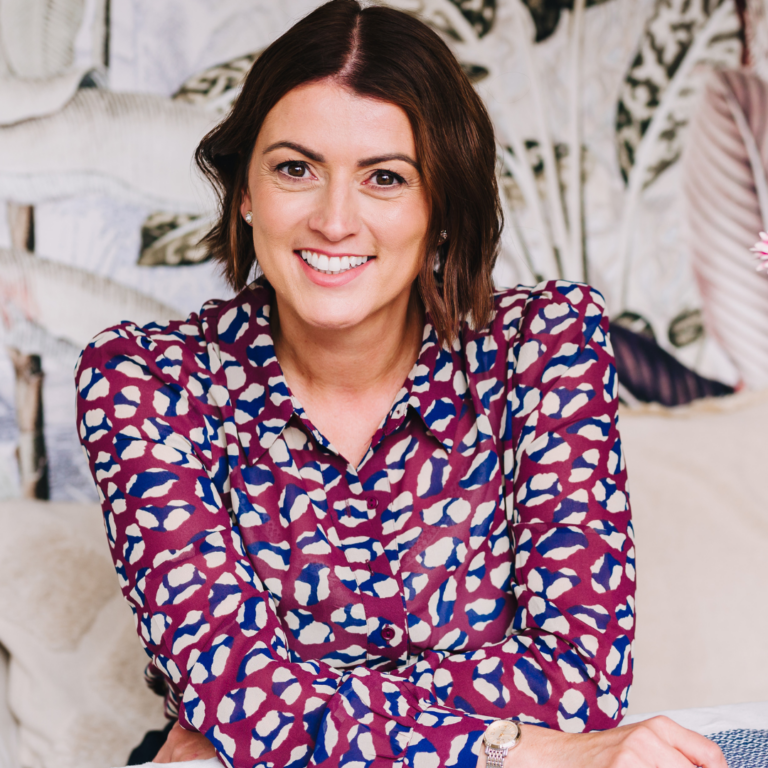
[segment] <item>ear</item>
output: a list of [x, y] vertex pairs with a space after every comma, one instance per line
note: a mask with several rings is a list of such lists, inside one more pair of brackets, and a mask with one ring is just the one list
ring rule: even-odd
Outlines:
[[246, 213], [253, 210], [252, 205], [250, 193], [249, 189], [246, 187], [242, 193], [242, 198], [240, 206], [240, 213], [243, 218], [245, 217]]

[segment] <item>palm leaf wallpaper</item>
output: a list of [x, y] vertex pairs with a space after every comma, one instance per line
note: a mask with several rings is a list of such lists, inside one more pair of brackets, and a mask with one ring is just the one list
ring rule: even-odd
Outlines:
[[694, 270], [699, 283], [706, 327], [729, 352], [747, 387], [754, 389], [768, 387], [768, 279], [755, 279], [754, 259], [742, 252], [741, 244], [753, 237], [754, 229], [764, 230], [768, 221], [768, 183], [765, 170], [768, 165], [768, 84], [751, 74], [723, 70], [711, 79], [691, 127], [683, 169], [683, 190], [687, 205], [691, 252]]
[[[768, 279], [755, 271], [749, 248], [768, 225], [768, 85], [768, 0], [387, 0], [390, 5], [420, 16], [446, 39], [488, 107], [497, 129], [499, 176], [506, 222], [495, 278], [499, 286], [557, 278], [589, 281], [605, 294], [612, 317], [622, 397], [630, 407], [642, 400], [671, 405], [768, 384]], [[60, 500], [93, 498], [92, 485], [74, 433], [72, 366], [79, 348], [103, 327], [123, 318], [145, 321], [181, 316], [229, 292], [199, 241], [216, 211], [213, 196], [191, 166], [197, 140], [228, 110], [250, 66], [269, 42], [318, 4], [318, 0], [164, 0], [0, 0], [0, 195], [6, 212], [0, 225], [0, 496], [41, 495]]]

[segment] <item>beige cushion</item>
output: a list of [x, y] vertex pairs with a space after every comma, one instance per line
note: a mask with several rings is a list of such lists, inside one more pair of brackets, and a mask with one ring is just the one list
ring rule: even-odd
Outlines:
[[7, 652], [0, 647], [0, 768], [18, 768], [16, 741], [18, 726], [10, 710], [8, 702], [9, 658]]
[[635, 647], [635, 683], [630, 698], [630, 713], [765, 700], [768, 696], [768, 437], [768, 390], [703, 401], [676, 410], [653, 407], [621, 411], [620, 428], [626, 456], [637, 545], [637, 635]]
[[64, 504], [15, 501], [0, 504], [0, 641], [10, 654], [9, 706], [19, 725], [18, 752], [22, 768], [98, 768], [126, 763], [129, 753], [148, 729], [163, 727], [162, 701], [144, 686], [142, 671], [147, 661], [135, 632], [130, 610], [121, 595], [109, 555], [100, 509], [95, 505]]

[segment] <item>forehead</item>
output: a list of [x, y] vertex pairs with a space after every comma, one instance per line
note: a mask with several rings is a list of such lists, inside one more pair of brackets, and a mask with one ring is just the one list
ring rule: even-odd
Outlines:
[[256, 145], [257, 151], [279, 141], [291, 141], [323, 154], [332, 152], [364, 156], [386, 153], [403, 153], [415, 158], [415, 144], [409, 119], [404, 110], [395, 104], [361, 95], [331, 80], [325, 80], [297, 87], [286, 94], [269, 112], [259, 134]]

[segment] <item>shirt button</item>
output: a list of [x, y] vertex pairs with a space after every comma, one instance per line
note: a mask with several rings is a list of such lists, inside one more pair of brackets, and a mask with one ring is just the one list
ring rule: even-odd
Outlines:
[[395, 632], [393, 628], [389, 626], [385, 626], [381, 631], [381, 636], [386, 642], [390, 642], [395, 636]]
[[373, 510], [371, 509], [375, 509], [378, 505], [378, 500], [374, 497], [370, 497], [367, 501], [367, 508]]

